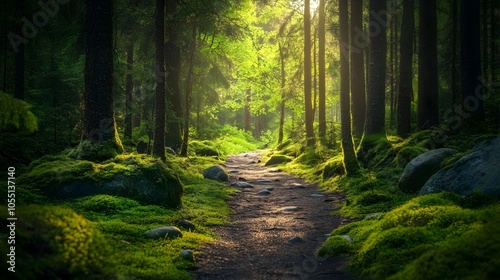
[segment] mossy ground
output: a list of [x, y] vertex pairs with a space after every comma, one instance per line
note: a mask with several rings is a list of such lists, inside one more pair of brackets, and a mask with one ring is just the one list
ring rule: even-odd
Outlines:
[[[84, 279], [105, 279], [191, 279], [189, 271], [194, 268], [194, 264], [179, 258], [179, 253], [185, 249], [192, 249], [195, 253], [199, 246], [211, 242], [216, 237], [209, 226], [227, 224], [230, 211], [226, 201], [236, 190], [225, 185], [203, 178], [202, 173], [205, 168], [222, 162], [212, 157], [198, 157], [178, 158], [167, 154], [167, 161], [159, 166], [176, 175], [183, 185], [184, 193], [182, 200], [184, 206], [180, 209], [172, 209], [159, 205], [152, 205], [129, 198], [101, 194], [69, 200], [51, 200], [40, 194], [33, 193], [34, 184], [58, 185], [83, 177], [95, 181], [104, 181], [118, 174], [134, 174], [141, 168], [141, 176], [153, 176], [147, 171], [156, 172], [158, 167], [158, 160], [145, 155], [124, 154], [100, 163], [68, 158], [65, 154], [56, 156], [47, 156], [36, 161], [28, 168], [29, 176], [21, 176], [17, 182], [23, 182], [16, 191], [23, 206], [29, 204], [28, 209], [46, 209], [47, 214], [62, 211], [67, 214], [53, 218], [36, 216], [33, 211], [26, 214], [53, 229], [45, 238], [48, 243], [58, 239], [61, 233], [70, 231], [78, 235], [84, 229], [84, 225], [90, 227], [100, 239], [89, 235], [83, 235], [99, 243], [99, 250], [89, 247], [89, 254], [97, 254], [96, 258], [108, 260], [103, 267], [94, 266], [85, 256], [86, 252], [76, 252], [72, 259], [75, 263], [75, 270], [66, 270], [69, 261], [59, 260], [61, 252], [53, 251], [46, 254], [60, 261], [40, 263], [35, 276], [45, 275], [44, 271], [57, 270], [57, 277], [65, 277], [74, 273], [80, 273]], [[145, 233], [149, 229], [170, 225], [176, 225], [179, 219], [187, 219], [197, 226], [195, 231], [183, 230], [183, 237], [171, 240], [156, 240], [148, 239]], [[36, 235], [34, 231], [24, 236], [26, 240], [35, 240]], [[62, 228], [54, 227], [53, 223], [61, 224]], [[33, 243], [31, 247], [35, 250], [39, 244]], [[25, 255], [31, 255], [32, 251], [27, 251]], [[71, 247], [73, 243], [69, 240]]]
[[[342, 169], [342, 158], [337, 151], [326, 151], [320, 147], [299, 150], [291, 141], [287, 141], [269, 154], [284, 154], [288, 150], [294, 150], [296, 159], [280, 168], [313, 182], [317, 182], [327, 192], [341, 192], [347, 195], [346, 203], [334, 212], [343, 216], [351, 218], [354, 222], [334, 230], [329, 239], [319, 248], [318, 254], [322, 256], [344, 255], [350, 257], [349, 268], [355, 273], [373, 279], [497, 279], [500, 274], [500, 252], [498, 236], [500, 229], [500, 202], [496, 199], [478, 194], [462, 197], [449, 193], [432, 194], [419, 197], [402, 193], [396, 185], [406, 164], [414, 158], [432, 148], [438, 148], [433, 141], [435, 131], [424, 131], [414, 134], [405, 140], [390, 136], [381, 140], [368, 141], [369, 149], [359, 150], [363, 170], [355, 176], [345, 176]], [[459, 154], [443, 163], [443, 167], [455, 161], [477, 143], [478, 136], [451, 135], [438, 146], [458, 149]], [[352, 242], [346, 239], [345, 235], [349, 236]]]

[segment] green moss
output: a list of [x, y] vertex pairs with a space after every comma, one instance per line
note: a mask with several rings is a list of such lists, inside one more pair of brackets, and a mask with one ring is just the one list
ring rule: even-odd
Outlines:
[[322, 174], [322, 178], [323, 180], [327, 180], [327, 179], [335, 176], [344, 175], [345, 173], [345, 169], [343, 165], [343, 161], [341, 156], [337, 156], [328, 160], [324, 165], [323, 171]]
[[411, 160], [424, 153], [428, 151], [427, 149], [417, 146], [405, 146], [398, 151], [396, 156], [394, 160], [395, 165], [399, 167], [404, 168]]
[[378, 203], [383, 203], [391, 200], [386, 194], [380, 193], [374, 193], [370, 191], [368, 191], [357, 197], [356, 204], [364, 205], [365, 206]]
[[[110, 258], [111, 250], [103, 236], [94, 226], [91, 222], [69, 209], [53, 206], [46, 206], [34, 205], [18, 207], [16, 214], [18, 218], [16, 225], [16, 274], [11, 275], [17, 279], [36, 279], [41, 278], [64, 279], [96, 279], [109, 278], [113, 265]], [[7, 213], [6, 208], [1, 207], [2, 213]], [[2, 242], [1, 247], [6, 247], [7, 242]], [[7, 248], [2, 248], [2, 252], [7, 252]], [[4, 264], [6, 256], [2, 254]]]
[[104, 161], [115, 157], [119, 154], [123, 153], [123, 147], [121, 143], [117, 137], [118, 140], [112, 141], [111, 140], [98, 143], [93, 143], [88, 140], [84, 140], [80, 143], [78, 147], [70, 151], [67, 155], [71, 158], [82, 160], [97, 161]]
[[281, 155], [277, 154], [279, 155], [274, 155], [269, 158], [270, 159], [265, 162], [265, 166], [269, 166], [274, 165], [286, 163], [292, 161], [292, 158], [288, 156], [284, 155]]
[[391, 161], [387, 159], [387, 152], [392, 148], [392, 144], [388, 141], [385, 135], [373, 135], [371, 136], [364, 136], [358, 148], [357, 153], [358, 157], [364, 164], [366, 166], [371, 168], [375, 167], [386, 166]]
[[140, 206], [138, 202], [134, 200], [126, 198], [107, 195], [96, 195], [94, 196], [86, 197], [75, 200], [75, 207], [79, 207], [82, 211], [91, 212], [97, 212], [109, 215], [117, 213], [121, 211], [135, 207]]
[[296, 163], [307, 165], [315, 165], [319, 164], [322, 160], [322, 158], [320, 154], [316, 152], [316, 150], [312, 148], [310, 148], [305, 150], [302, 154], [297, 157], [294, 161]]
[[191, 149], [194, 154], [201, 156], [213, 156], [218, 157], [219, 153], [215, 147], [215, 143], [211, 141], [191, 141], [189, 144], [189, 149]]
[[334, 236], [329, 237], [322, 245], [319, 249], [318, 254], [318, 256], [323, 257], [331, 257], [349, 253], [353, 248], [353, 244], [343, 237], [338, 235], [334, 235]]

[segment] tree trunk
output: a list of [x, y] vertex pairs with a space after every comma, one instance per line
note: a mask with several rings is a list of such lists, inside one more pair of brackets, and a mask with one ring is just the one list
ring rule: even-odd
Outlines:
[[482, 76], [483, 76], [485, 80], [488, 76], [488, 60], [488, 11], [489, 1], [487, 0], [482, 0], [482, 15], [481, 17], [482, 21], [481, 26], [482, 24], [482, 60], [481, 65], [483, 66], [482, 69]]
[[417, 126], [418, 130], [424, 130], [430, 128], [439, 124], [438, 107], [438, 94], [437, 51], [437, 25], [436, 0], [421, 0], [419, 4], [419, 32], [418, 87], [418, 103]]
[[411, 108], [413, 71], [413, 47], [414, 23], [414, 0], [403, 0], [403, 14], [401, 30], [400, 57], [400, 72], [397, 113], [398, 118], [397, 121], [397, 135], [405, 138], [411, 133]]
[[164, 51], [164, 37], [165, 33], [164, 22], [165, 0], [156, 0], [155, 30], [156, 68], [156, 80], [155, 103], [155, 126], [154, 131], [153, 156], [159, 157], [165, 162], [165, 139], [166, 117], [165, 106], [166, 108], [165, 87], [165, 74]]
[[376, 138], [385, 137], [385, 92], [386, 70], [387, 40], [386, 30], [387, 16], [386, 18], [387, 5], [386, 1], [374, 0], [370, 0], [369, 4], [370, 16], [370, 30], [370, 39], [369, 60], [370, 58], [367, 103], [367, 110], [365, 130], [365, 138], [368, 136], [376, 136]]
[[[174, 20], [169, 18], [166, 28], [167, 40], [165, 47], [165, 60], [167, 76], [166, 79], [166, 88], [168, 109], [167, 112], [167, 122], [166, 145], [176, 151], [180, 150], [182, 143], [181, 131], [182, 123], [182, 101], [181, 103], [182, 94], [180, 88], [181, 55], [181, 50], [178, 43], [179, 31], [178, 32], [179, 27]], [[166, 1], [166, 8], [171, 18], [176, 13], [177, 5], [177, 1]]]
[[461, 16], [460, 21], [461, 45], [460, 52], [460, 59], [462, 91], [462, 98], [464, 110], [472, 115], [468, 120], [471, 125], [476, 121], [480, 121], [484, 120], [484, 112], [483, 95], [480, 78], [481, 72], [480, 39], [479, 30], [480, 32], [480, 1], [475, 1], [461, 0], [461, 7], [460, 12]]
[[[82, 124], [82, 144], [84, 140], [90, 141], [93, 145], [110, 144], [114, 151], [119, 153], [123, 151], [116, 128], [113, 106], [113, 6], [112, 0], [86, 0], [85, 31], [85, 91], [83, 97], [83, 107], [84, 105]], [[106, 155], [112, 157], [112, 152]]]
[[490, 17], [490, 25], [491, 23], [490, 36], [490, 69], [490, 80], [493, 81], [496, 79], [496, 68], [497, 64], [496, 59], [497, 50], [496, 45], [497, 33], [496, 35], [497, 22], [498, 18], [496, 15], [496, 11], [498, 3], [498, 1], [493, 0], [492, 2], [491, 0]]
[[346, 174], [350, 175], [356, 173], [359, 169], [359, 164], [357, 160], [352, 137], [351, 130], [350, 104], [349, 83], [349, 51], [348, 47], [349, 37], [348, 0], [339, 0], [339, 15], [340, 37], [340, 45], [345, 47], [340, 48], [340, 91], [341, 113], [341, 139], [343, 154], [343, 161]]
[[286, 95], [285, 91], [286, 81], [285, 62], [284, 53], [283, 47], [281, 43], [279, 43], [279, 47], [281, 72], [281, 91], [280, 112], [279, 128], [278, 139], [278, 144], [281, 144], [283, 142], [284, 134], [284, 127], [285, 109]]
[[326, 44], [325, 19], [325, 0], [320, 0], [319, 7], [319, 28], [318, 32], [319, 48], [318, 54], [319, 74], [319, 112], [319, 136], [322, 141], [324, 141], [326, 136], [326, 77], [325, 48]]
[[185, 157], [187, 156], [187, 152], [189, 140], [189, 122], [191, 97], [192, 91], [192, 87], [193, 79], [192, 79], [195, 60], [195, 54], [197, 46], [196, 42], [197, 38], [197, 24], [193, 22], [192, 30], [188, 62], [189, 67], [186, 80], [185, 104], [184, 121], [183, 138], [181, 150], [181, 156]]
[[364, 57], [363, 56], [364, 43], [362, 39], [363, 28], [362, 24], [363, 18], [363, 0], [351, 0], [351, 33], [350, 42], [351, 50], [350, 54], [351, 64], [351, 84], [352, 106], [352, 111], [353, 133], [356, 138], [361, 139], [364, 130], [366, 113], [365, 77]]
[[133, 79], [131, 71], [132, 71], [133, 65], [134, 43], [130, 43], [126, 46], [127, 56], [127, 66], [128, 72], [126, 76], [126, 92], [125, 115], [125, 126], [124, 137], [127, 139], [132, 139], [132, 110], [133, 96], [132, 98], [133, 92]]
[[452, 41], [451, 46], [452, 50], [451, 61], [451, 107], [452, 109], [456, 103], [457, 105], [456, 95], [457, 97], [457, 68], [456, 64], [457, 58], [457, 48], [458, 16], [458, 0], [452, 0], [451, 4], [452, 6], [452, 17], [451, 21], [452, 27]]
[[246, 96], [244, 110], [244, 130], [248, 132], [252, 131], [251, 130], [251, 116], [250, 111], [251, 95], [251, 91], [249, 87], [246, 91]]
[[311, 26], [310, 19], [311, 21], [310, 8], [310, 0], [305, 0], [304, 3], [304, 87], [305, 119], [305, 123], [307, 143], [307, 147], [313, 146], [315, 143], [314, 135], [313, 124], [314, 119], [312, 113], [312, 103], [311, 97], [312, 93], [311, 76]]
[[143, 106], [143, 105], [141, 101], [142, 100], [141, 93], [141, 84], [139, 80], [135, 80], [134, 83], [134, 90], [133, 90], [135, 97], [135, 107], [134, 105], [135, 110], [132, 110], [133, 116], [133, 128], [140, 127], [141, 123], [141, 106]]

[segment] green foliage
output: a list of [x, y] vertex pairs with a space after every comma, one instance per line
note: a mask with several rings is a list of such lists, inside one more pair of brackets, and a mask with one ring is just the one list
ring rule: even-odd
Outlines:
[[30, 110], [30, 105], [24, 101], [16, 99], [9, 95], [5, 93], [0, 91], [0, 130], [8, 129], [13, 127], [17, 129], [23, 128], [24, 129], [31, 132], [38, 130], [38, 123], [37, 119], [34, 114]]
[[422, 154], [428, 151], [428, 150], [419, 146], [405, 146], [398, 151], [396, 156], [393, 162], [394, 162], [396, 166], [403, 168], [413, 159]]
[[[37, 279], [42, 277], [56, 279], [70, 278], [75, 279], [99, 279], [112, 277], [110, 273], [113, 268], [110, 247], [104, 237], [91, 222], [67, 208], [52, 206], [31, 205], [18, 207], [17, 211], [18, 221], [16, 225], [16, 273], [11, 275], [16, 279]], [[2, 218], [6, 219], [5, 215], [7, 211], [6, 207], [1, 207]], [[6, 264], [6, 255], [2, 254], [2, 262]], [[1, 247], [7, 246], [7, 242], [2, 242]], [[3, 252], [8, 252], [7, 248], [2, 248]]]
[[189, 144], [189, 149], [191, 149], [194, 154], [201, 156], [213, 156], [218, 157], [220, 153], [216, 150], [215, 145], [216, 144], [211, 141], [206, 140], [204, 141], [191, 141]]
[[337, 176], [344, 175], [345, 173], [345, 169], [343, 163], [343, 158], [340, 154], [328, 160], [324, 165], [322, 176], [323, 181], [327, 180], [329, 178]]

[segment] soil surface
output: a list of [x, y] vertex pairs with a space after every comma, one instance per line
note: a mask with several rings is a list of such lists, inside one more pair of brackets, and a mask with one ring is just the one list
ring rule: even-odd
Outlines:
[[[272, 168], [265, 167], [260, 162], [261, 154], [257, 151], [237, 155], [227, 158], [226, 168], [230, 176], [230, 184], [245, 182], [251, 184], [254, 188], [241, 188], [241, 191], [232, 197], [229, 204], [234, 213], [230, 216], [231, 224], [213, 228], [220, 238], [210, 245], [205, 246], [195, 258], [200, 268], [193, 272], [195, 279], [315, 279], [356, 279], [342, 270], [347, 260], [340, 258], [323, 259], [316, 257], [317, 250], [332, 230], [349, 221], [331, 214], [332, 210], [341, 206], [345, 199], [341, 195], [321, 193], [314, 184], [310, 184], [301, 179]], [[256, 194], [266, 188], [270, 188], [269, 194]]]

